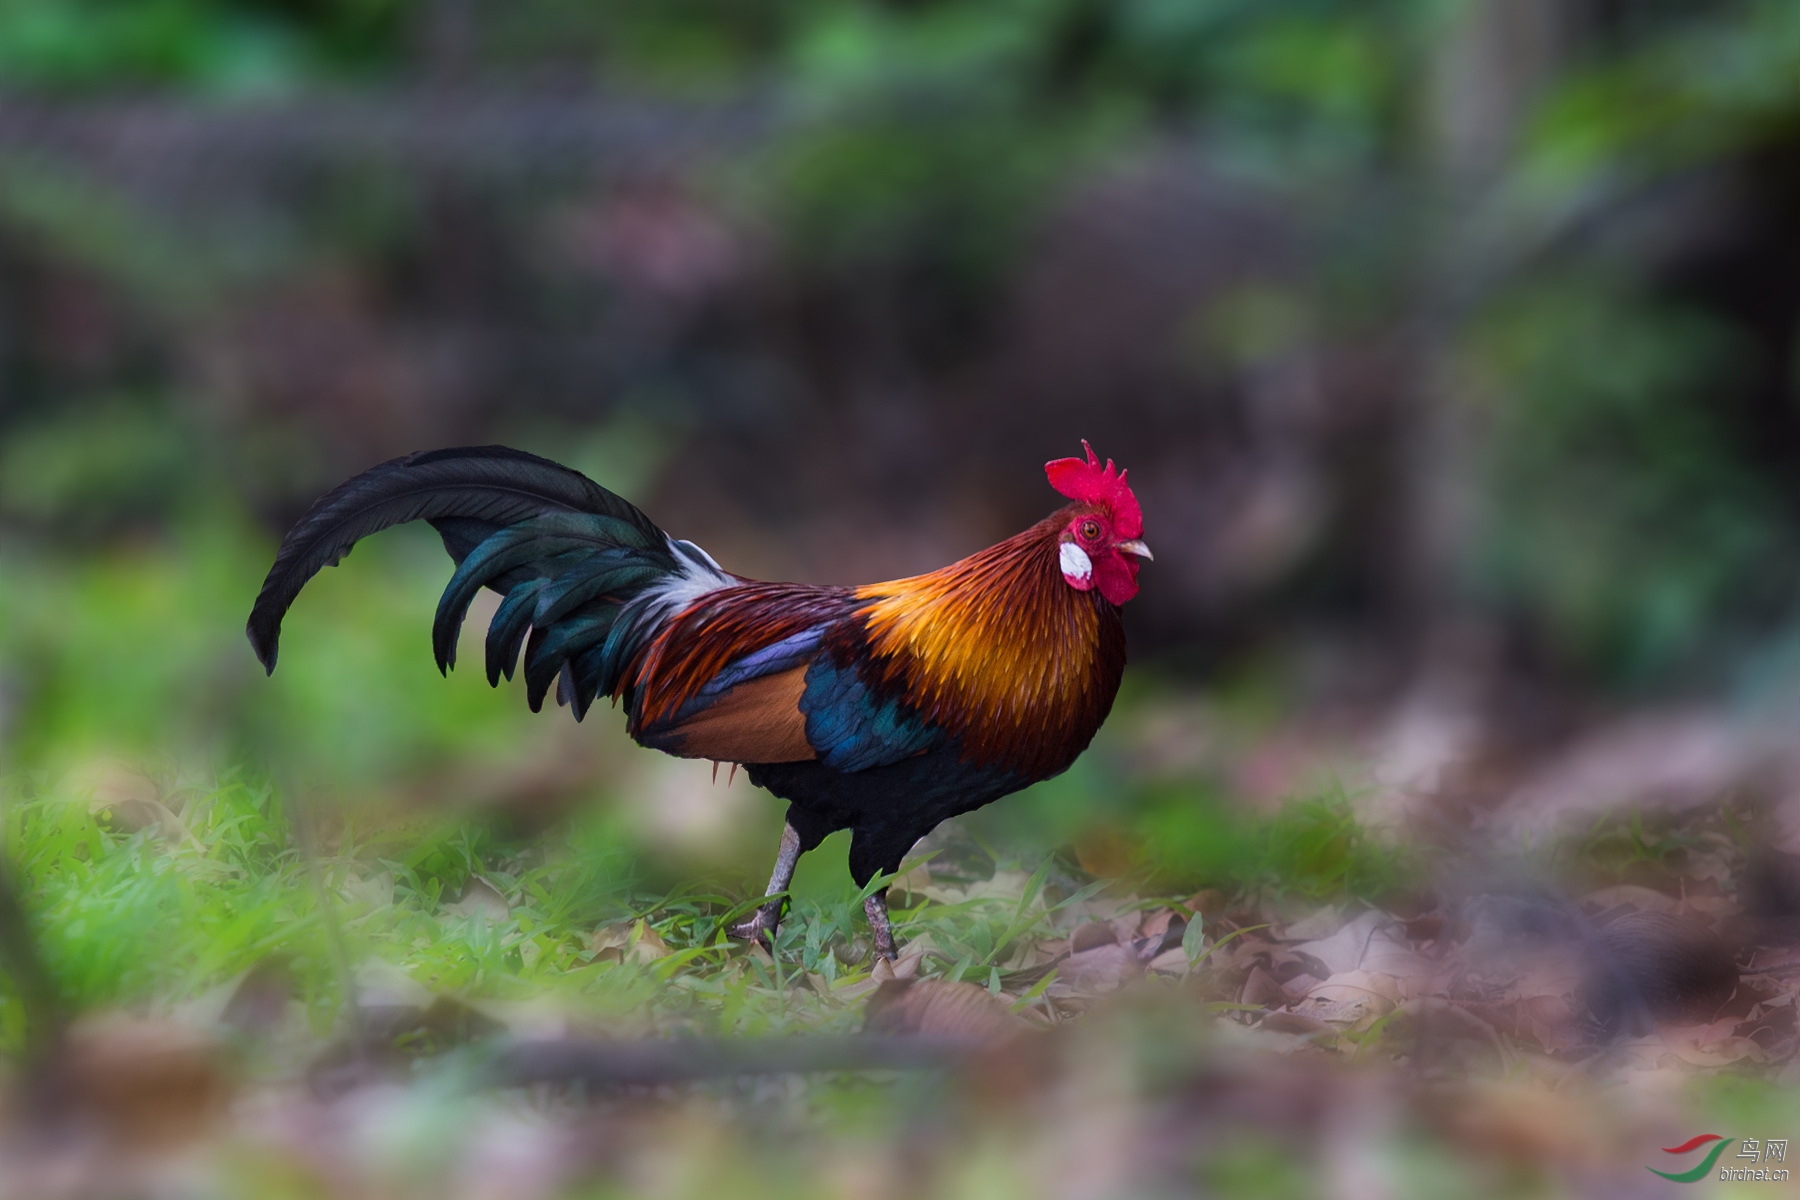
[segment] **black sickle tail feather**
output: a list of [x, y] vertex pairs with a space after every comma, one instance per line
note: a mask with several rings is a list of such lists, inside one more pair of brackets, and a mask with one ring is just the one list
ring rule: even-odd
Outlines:
[[434, 451], [391, 460], [364, 472], [321, 498], [287, 536], [255, 602], [246, 631], [267, 672], [275, 669], [281, 620], [307, 581], [322, 568], [340, 561], [359, 539], [394, 525], [425, 519], [438, 531], [458, 568], [443, 594], [433, 631], [434, 650], [441, 670], [454, 665], [456, 634], [474, 596], [485, 585], [506, 596], [489, 627], [486, 660], [489, 682], [511, 677], [523, 643], [530, 704], [538, 709], [551, 682], [564, 678], [561, 695], [581, 716], [599, 691], [611, 691], [636, 644], [632, 620], [620, 620], [620, 608], [656, 581], [682, 569], [665, 534], [634, 506], [579, 474], [548, 460], [509, 448], [488, 446]]

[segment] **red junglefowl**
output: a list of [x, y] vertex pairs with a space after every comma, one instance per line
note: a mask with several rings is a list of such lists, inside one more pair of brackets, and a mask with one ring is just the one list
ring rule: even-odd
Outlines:
[[[488, 627], [485, 658], [490, 685], [512, 676], [521, 653], [529, 703], [535, 712], [553, 685], [579, 721], [599, 694], [624, 702], [633, 739], [673, 755], [742, 764], [754, 783], [791, 802], [766, 903], [730, 932], [746, 939], [772, 935], [798, 857], [835, 830], [851, 829], [850, 871], [859, 886], [898, 868], [907, 850], [937, 824], [1065, 770], [1087, 746], [1111, 708], [1127, 657], [1119, 607], [1137, 593], [1138, 558], [1148, 559], [1139, 506], [1123, 471], [1101, 464], [1084, 441], [1087, 457], [1048, 462], [1049, 483], [1072, 502], [1024, 532], [927, 575], [858, 587], [759, 582], [730, 574], [697, 546], [668, 536], [630, 503], [553, 461], [499, 446], [416, 453], [374, 467], [322, 497], [288, 534], [255, 602], [247, 633], [262, 664], [274, 671], [281, 619], [308, 579], [367, 535], [401, 522], [428, 520], [457, 564], [437, 609], [432, 641], [441, 671], [453, 667], [460, 627], [474, 595], [485, 585], [504, 596]], [[895, 956], [884, 891], [864, 901], [879, 955]]]

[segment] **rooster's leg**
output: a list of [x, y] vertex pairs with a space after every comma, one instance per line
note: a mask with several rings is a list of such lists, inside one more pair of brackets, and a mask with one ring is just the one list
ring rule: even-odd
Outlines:
[[777, 858], [765, 895], [775, 897], [758, 908], [751, 916], [728, 929], [729, 936], [740, 939], [761, 941], [765, 947], [772, 949], [773, 936], [778, 927], [785, 898], [779, 895], [786, 892], [791, 882], [798, 859], [803, 851], [801, 836], [791, 822], [784, 825]]
[[888, 907], [886, 887], [884, 887], [864, 899], [865, 914], [874, 936], [876, 955], [891, 962], [896, 959], [896, 950]]

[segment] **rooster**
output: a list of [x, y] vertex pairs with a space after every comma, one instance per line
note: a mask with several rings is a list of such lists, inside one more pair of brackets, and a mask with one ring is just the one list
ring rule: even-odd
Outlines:
[[[431, 523], [457, 565], [438, 603], [432, 641], [441, 672], [454, 667], [459, 630], [476, 592], [487, 586], [503, 597], [487, 628], [485, 666], [490, 685], [512, 678], [521, 660], [529, 705], [537, 712], [551, 688], [579, 721], [601, 694], [623, 704], [634, 740], [672, 755], [744, 765], [751, 781], [790, 803], [765, 901], [730, 933], [770, 942], [798, 857], [841, 828], [852, 830], [849, 869], [859, 888], [896, 871], [909, 848], [939, 823], [1066, 770], [1084, 750], [1110, 711], [1127, 658], [1120, 606], [1136, 595], [1139, 560], [1151, 558], [1127, 475], [1087, 454], [1046, 463], [1048, 482], [1071, 502], [1022, 533], [926, 575], [857, 587], [760, 582], [729, 573], [692, 542], [671, 538], [626, 500], [550, 460], [501, 446], [418, 452], [374, 467], [323, 496], [287, 535], [256, 599], [246, 630], [260, 662], [273, 673], [282, 618], [308, 580], [368, 534], [416, 519]], [[896, 950], [884, 890], [863, 902], [879, 956], [892, 960]]]

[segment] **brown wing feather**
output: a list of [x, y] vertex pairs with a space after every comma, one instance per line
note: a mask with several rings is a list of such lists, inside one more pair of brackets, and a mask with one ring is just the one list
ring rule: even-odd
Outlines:
[[628, 674], [633, 694], [628, 729], [640, 743], [679, 756], [749, 763], [797, 762], [815, 759], [799, 704], [806, 681], [804, 663], [739, 683], [686, 719], [677, 721], [680, 712], [731, 664], [790, 637], [842, 617], [855, 605], [846, 589], [789, 584], [748, 583], [706, 594], [671, 620], [632, 665]]
[[805, 721], [798, 704], [805, 685], [805, 665], [742, 683], [687, 721], [656, 733], [657, 747], [677, 756], [743, 763], [798, 762], [817, 757], [805, 736]]
[[738, 586], [708, 593], [673, 618], [635, 660], [621, 681], [620, 691], [635, 687], [634, 722], [653, 729], [671, 718], [729, 663], [788, 637], [847, 614], [854, 604], [844, 588], [750, 581]]

